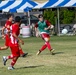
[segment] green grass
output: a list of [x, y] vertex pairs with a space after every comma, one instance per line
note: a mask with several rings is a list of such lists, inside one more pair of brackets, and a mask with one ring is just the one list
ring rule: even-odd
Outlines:
[[[24, 52], [28, 52], [29, 53], [27, 57], [25, 58], [20, 57], [15, 65], [15, 68], [17, 69], [13, 70], [7, 70], [7, 68], [10, 64], [11, 60], [9, 60], [7, 61], [7, 65], [5, 66], [3, 66], [2, 60], [2, 56], [5, 55], [6, 55], [6, 56], [10, 54], [10, 49], [4, 51], [0, 51], [0, 75], [76, 75], [76, 36], [63, 36], [59, 37], [55, 36], [52, 36], [51, 38], [51, 42], [50, 40], [52, 46], [55, 50], [55, 55], [50, 55], [50, 53], [47, 48], [45, 51], [44, 51], [38, 56], [36, 56], [36, 53], [38, 50], [44, 43], [41, 38], [32, 37], [23, 39], [25, 41], [25, 45], [22, 46], [22, 47], [24, 51]], [[1, 38], [0, 40], [0, 45], [1, 47], [4, 43], [4, 42]]]

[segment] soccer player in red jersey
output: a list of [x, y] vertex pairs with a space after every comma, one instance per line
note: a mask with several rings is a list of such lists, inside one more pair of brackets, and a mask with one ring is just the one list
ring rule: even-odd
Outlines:
[[[13, 19], [13, 15], [11, 14], [8, 15], [8, 20], [7, 20], [5, 25], [2, 29], [2, 38], [5, 38], [5, 46], [1, 47], [0, 46], [0, 50], [5, 50], [9, 48], [9, 43], [10, 37], [9, 39], [10, 35], [10, 27], [12, 24]], [[21, 54], [19, 54], [23, 57], [24, 57], [29, 53], [24, 53], [22, 50], [21, 46], [19, 47], [20, 51]], [[6, 33], [4, 33], [4, 30], [6, 30]]]
[[54, 50], [55, 49], [52, 49], [51, 45], [49, 41], [50, 41], [50, 37], [49, 32], [50, 34], [49, 29], [51, 28], [51, 24], [48, 20], [44, 20], [43, 15], [41, 14], [37, 17], [39, 18], [39, 22], [35, 25], [36, 37], [38, 37], [38, 34], [37, 27], [39, 31], [42, 38], [45, 42], [45, 43], [37, 53], [38, 56], [43, 50], [45, 50], [47, 47], [53, 56], [54, 52], [53, 54]]
[[[15, 22], [10, 28], [11, 31], [10, 38], [9, 46], [11, 50], [12, 55], [11, 53], [11, 55], [6, 57], [7, 56], [3, 56], [3, 61], [4, 65], [6, 65], [6, 61], [9, 59], [12, 59], [10, 66], [9, 65], [8, 70], [13, 70], [14, 68], [14, 66], [18, 58], [20, 57], [19, 44], [20, 42], [23, 46], [24, 42], [17, 36], [20, 34], [20, 29], [19, 24], [20, 26], [21, 18], [18, 16], [15, 17]], [[18, 42], [19, 42], [19, 43], [18, 44]]]
[[[9, 39], [10, 35], [10, 26], [12, 25], [13, 17], [10, 13], [8, 16], [8, 20], [6, 21], [5, 25], [2, 29], [2, 38], [5, 38], [5, 46], [1, 47], [0, 46], [0, 50], [4, 50], [9, 48], [9, 43], [10, 37]], [[6, 31], [6, 33], [3, 32]]]

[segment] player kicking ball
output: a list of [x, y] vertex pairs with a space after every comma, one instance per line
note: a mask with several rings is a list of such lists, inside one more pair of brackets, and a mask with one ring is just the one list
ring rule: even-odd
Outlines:
[[[3, 64], [6, 65], [7, 60], [12, 59], [10, 66], [9, 65], [8, 70], [13, 70], [14, 68], [14, 66], [20, 56], [19, 45], [20, 42], [23, 46], [24, 42], [17, 36], [21, 33], [19, 33], [20, 31], [19, 24], [20, 26], [21, 18], [18, 16], [16, 16], [15, 19], [15, 23], [11, 26], [10, 31], [11, 29], [10, 39], [9, 46], [11, 50], [11, 55], [9, 56], [3, 56]], [[19, 42], [19, 43], [18, 44], [18, 42]]]
[[[48, 20], [44, 20], [43, 15], [41, 14], [37, 17], [39, 18], [39, 22], [35, 25], [36, 37], [38, 37], [38, 30], [39, 30], [41, 37], [45, 42], [45, 43], [37, 53], [36, 55], [38, 55], [44, 50], [47, 48], [48, 48], [51, 54], [54, 55], [54, 49], [52, 49], [52, 48], [49, 41], [50, 41], [50, 37], [49, 32], [50, 34], [49, 29], [51, 28], [51, 24]], [[38, 28], [38, 29], [37, 30], [37, 28]]]

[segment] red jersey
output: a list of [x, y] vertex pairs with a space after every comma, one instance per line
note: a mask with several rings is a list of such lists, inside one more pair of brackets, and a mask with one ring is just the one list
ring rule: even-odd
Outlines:
[[12, 23], [11, 21], [7, 20], [5, 25], [6, 31], [6, 35], [8, 32], [9, 29], [10, 31], [10, 25], [11, 27]]
[[18, 44], [18, 40], [12, 35], [14, 33], [18, 36], [20, 34], [20, 30], [19, 25], [15, 24], [14, 24], [10, 27], [11, 33], [10, 40], [11, 44], [14, 44], [12, 45]]
[[7, 20], [5, 24], [5, 32], [6, 30], [5, 35], [6, 33], [5, 38], [5, 45], [8, 46], [9, 46], [10, 38], [9, 33], [8, 33], [10, 29], [10, 27], [12, 24], [12, 22], [8, 20]]

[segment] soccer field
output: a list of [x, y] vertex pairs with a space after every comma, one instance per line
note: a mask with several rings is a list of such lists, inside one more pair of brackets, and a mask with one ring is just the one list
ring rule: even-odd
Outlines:
[[[20, 57], [14, 67], [17, 69], [13, 70], [9, 70], [6, 68], [10, 65], [10, 61], [12, 60], [8, 60], [7, 63], [7, 65], [5, 66], [3, 65], [2, 60], [2, 56], [5, 55], [5, 56], [10, 55], [10, 49], [2, 51], [0, 51], [0, 75], [76, 75], [76, 36], [63, 36], [59, 37], [55, 36], [53, 36], [51, 37], [51, 41], [50, 41], [52, 46], [55, 50], [55, 55], [51, 55], [49, 51], [48, 50], [47, 48], [45, 51], [44, 51], [38, 56], [36, 56], [36, 53], [39, 49], [44, 43], [41, 39], [41, 38], [32, 37], [23, 39], [25, 43], [26, 44], [22, 46], [23, 50], [25, 51], [23, 52], [28, 52], [28, 56], [24, 58]], [[1, 38], [0, 40], [0, 45], [1, 47], [4, 43], [4, 42]]]

